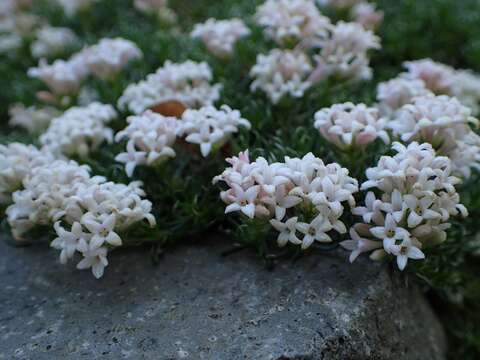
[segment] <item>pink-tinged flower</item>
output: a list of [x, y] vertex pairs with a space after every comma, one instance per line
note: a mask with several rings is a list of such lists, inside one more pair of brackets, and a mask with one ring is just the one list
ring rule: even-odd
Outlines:
[[360, 254], [365, 252], [369, 252], [382, 247], [383, 246], [381, 241], [376, 241], [360, 237], [356, 230], [352, 227], [350, 230], [350, 234], [351, 240], [346, 240], [341, 242], [340, 245], [347, 250], [352, 251], [349, 258], [350, 263], [353, 263]]

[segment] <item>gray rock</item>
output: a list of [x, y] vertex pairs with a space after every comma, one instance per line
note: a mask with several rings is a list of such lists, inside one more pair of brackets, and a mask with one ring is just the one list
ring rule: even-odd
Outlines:
[[110, 264], [102, 280], [95, 280], [89, 272], [76, 270], [73, 265], [65, 267], [58, 263], [57, 252], [44, 246], [13, 248], [0, 243], [0, 359], [90, 359], [219, 359], [231, 360], [240, 359], [396, 359], [444, 359], [444, 336], [440, 325], [421, 294], [414, 288], [406, 288], [400, 278], [383, 265], [375, 264], [365, 258], [350, 266], [343, 251], [328, 254], [314, 253], [295, 262], [285, 261], [269, 272], [251, 252], [245, 251], [225, 257], [219, 256], [229, 245], [218, 239], [207, 244], [179, 248], [163, 257], [158, 267], [151, 266], [146, 251], [117, 251], [110, 256]]

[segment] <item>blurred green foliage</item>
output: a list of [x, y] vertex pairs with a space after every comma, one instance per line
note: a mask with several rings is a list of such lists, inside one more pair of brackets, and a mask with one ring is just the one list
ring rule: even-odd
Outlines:
[[[157, 69], [167, 59], [177, 62], [188, 60], [206, 61], [211, 65], [216, 81], [224, 85], [220, 102], [241, 110], [243, 115], [253, 123], [252, 131], [240, 133], [229, 152], [235, 153], [249, 147], [253, 156], [261, 155], [273, 160], [285, 156], [299, 156], [311, 151], [328, 161], [337, 161], [349, 166], [351, 159], [341, 157], [312, 132], [313, 113], [322, 107], [345, 101], [373, 103], [376, 83], [398, 75], [403, 61], [429, 57], [456, 67], [480, 71], [480, 0], [377, 0], [378, 5], [385, 13], [384, 23], [379, 30], [383, 50], [372, 53], [373, 82], [353, 84], [322, 83], [310, 89], [304, 97], [284, 105], [272, 106], [263, 93], [250, 93], [248, 73], [258, 54], [266, 52], [274, 46], [263, 38], [261, 31], [249, 18], [262, 0], [175, 0], [169, 2], [178, 16], [178, 23], [172, 29], [156, 19], [133, 11], [132, 0], [104, 0], [96, 3], [90, 11], [68, 18], [58, 9], [41, 0], [35, 2], [34, 12], [56, 26], [71, 27], [86, 45], [94, 43], [100, 38], [120, 36], [134, 41], [144, 52], [144, 60], [133, 63], [121, 73], [113, 86], [91, 78], [87, 84], [98, 92], [102, 102], [114, 103], [128, 83], [138, 81]], [[429, 290], [450, 335], [453, 350], [452, 359], [480, 359], [480, 268], [478, 259], [472, 256], [472, 242], [479, 230], [480, 192], [477, 175], [462, 187], [462, 199], [472, 214], [467, 220], [454, 224], [445, 243], [429, 252], [426, 260], [409, 267]], [[159, 224], [155, 232], [136, 233], [136, 239], [156, 242], [155, 254], [179, 239], [194, 238], [214, 225], [226, 226], [217, 190], [209, 180], [224, 169], [223, 154], [218, 153], [207, 160], [197, 157], [181, 147], [177, 159], [154, 169], [138, 169], [135, 177], [143, 181], [149, 197], [156, 205], [154, 211]], [[31, 105], [36, 103], [35, 92], [44, 88], [40, 82], [27, 77], [26, 70], [37, 62], [29, 56], [28, 46], [32, 39], [28, 39], [19, 53], [0, 58], [0, 142], [20, 141], [31, 142], [35, 140], [18, 129], [8, 129], [8, 107], [15, 102]], [[243, 17], [252, 29], [252, 34], [247, 40], [239, 41], [234, 58], [228, 62], [211, 56], [199, 42], [191, 40], [188, 35], [194, 24], [210, 17], [220, 18]], [[114, 162], [114, 156], [124, 144], [107, 146], [87, 160], [95, 173], [107, 175], [110, 180], [125, 182], [129, 181], [120, 165]], [[362, 180], [362, 170], [374, 163], [384, 149], [378, 144], [372, 155], [363, 154], [354, 160], [361, 165], [353, 169], [353, 174]], [[238, 226], [237, 237], [249, 241], [264, 230], [257, 227]], [[268, 243], [256, 241], [257, 250], [266, 260], [271, 259]], [[121, 114], [119, 126], [124, 126], [126, 114]]]

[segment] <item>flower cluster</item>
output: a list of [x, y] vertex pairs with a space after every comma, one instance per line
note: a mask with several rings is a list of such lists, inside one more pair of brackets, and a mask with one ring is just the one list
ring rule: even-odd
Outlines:
[[[404, 105], [397, 113], [396, 117], [390, 121], [389, 126], [392, 130], [394, 135], [401, 138], [405, 142], [418, 141], [431, 143], [439, 154], [450, 157], [453, 161], [452, 165], [454, 170], [467, 178], [470, 174], [470, 167], [480, 168], [480, 137], [471, 130], [470, 124], [478, 125], [478, 120], [472, 116], [470, 109], [462, 104], [456, 99], [445, 95], [436, 96], [428, 95], [414, 98], [411, 104]], [[469, 154], [469, 163], [466, 167], [466, 158]], [[461, 160], [457, 165], [456, 159]], [[467, 148], [471, 149], [465, 152]], [[458, 153], [461, 149], [462, 153]]]
[[32, 173], [33, 169], [39, 166], [47, 164], [53, 161], [53, 157], [49, 152], [38, 150], [34, 145], [26, 145], [19, 143], [12, 143], [8, 145], [0, 145], [0, 205], [4, 205], [11, 202], [11, 193], [21, 188], [23, 179], [28, 175]]
[[145, 13], [150, 14], [155, 14], [162, 20], [166, 22], [171, 23], [176, 20], [176, 15], [168, 6], [168, 0], [134, 0], [134, 7], [138, 10]]
[[147, 220], [151, 226], [155, 226], [155, 219], [151, 213], [151, 203], [141, 198], [145, 195], [140, 187], [141, 183], [135, 182], [127, 185], [108, 182], [102, 177], [91, 177], [87, 166], [81, 166], [73, 161], [58, 160], [46, 165], [36, 167], [34, 171], [23, 180], [24, 189], [13, 193], [14, 203], [6, 209], [8, 220], [16, 238], [21, 240], [27, 231], [38, 225], [48, 226], [54, 223], [54, 228], [58, 236], [50, 245], [60, 251], [60, 261], [65, 264], [77, 251], [84, 257], [76, 266], [80, 269], [91, 268], [95, 277], [101, 277], [108, 262], [106, 256], [110, 249], [123, 245], [119, 233], [141, 221]]
[[202, 106], [211, 105], [220, 97], [221, 84], [211, 84], [212, 76], [212, 72], [208, 64], [204, 62], [198, 63], [192, 61], [188, 61], [179, 64], [166, 61], [163, 67], [159, 68], [155, 73], [148, 75], [146, 79], [136, 84], [132, 84], [127, 87], [118, 102], [119, 107], [123, 109], [127, 108], [135, 114], [140, 114], [144, 111], [156, 105], [173, 100], [177, 101], [189, 108], [197, 108]]
[[379, 138], [385, 143], [388, 144], [390, 140], [386, 128], [388, 120], [379, 116], [378, 108], [368, 107], [364, 104], [355, 104], [348, 102], [341, 104], [335, 104], [331, 107], [322, 109], [315, 113], [315, 118], [314, 127], [318, 129], [323, 137], [341, 149], [353, 147], [362, 147], [367, 145]]
[[237, 132], [239, 126], [249, 129], [251, 125], [249, 121], [242, 118], [240, 112], [223, 105], [220, 109], [210, 106], [203, 107], [198, 110], [189, 109], [184, 112], [181, 119], [161, 115], [149, 110], [138, 116], [131, 116], [127, 119], [128, 125], [125, 129], [117, 133], [115, 137], [116, 141], [127, 139], [126, 152], [119, 153], [116, 157], [117, 162], [125, 163], [125, 170], [128, 176], [132, 176], [135, 168], [139, 165], [151, 166], [169, 158], [176, 156], [173, 146], [178, 138], [184, 137], [186, 142], [200, 145], [200, 153], [205, 157], [225, 143], [232, 134]]
[[266, 93], [272, 103], [277, 104], [286, 95], [293, 97], [302, 97], [304, 92], [312, 85], [308, 78], [313, 68], [309, 59], [303, 52], [288, 50], [273, 49], [267, 55], [259, 54], [257, 57], [257, 61], [250, 71], [250, 75], [254, 80], [251, 85], [252, 92], [259, 89]]
[[285, 157], [284, 163], [274, 163], [270, 164], [263, 158], [259, 157], [253, 162], [249, 161], [248, 151], [226, 160], [232, 165], [220, 175], [214, 178], [214, 182], [223, 181], [228, 185], [229, 189], [221, 192], [221, 198], [227, 205], [225, 213], [240, 211], [251, 219], [256, 218], [269, 220], [271, 225], [279, 232], [278, 241], [279, 246], [284, 246], [289, 242], [300, 245], [305, 249], [311, 246], [313, 242], [332, 242], [328, 232], [334, 230], [339, 233], [346, 233], [346, 227], [340, 219], [344, 210], [343, 202], [347, 202], [351, 206], [356, 206], [353, 194], [358, 191], [358, 184], [356, 180], [348, 176], [348, 170], [335, 163], [325, 165], [322, 160], [310, 153], [301, 158], [293, 158]]
[[125, 163], [125, 170], [128, 176], [132, 177], [134, 170], [137, 165], [152, 165], [167, 158], [176, 156], [175, 152], [172, 147], [176, 140], [180, 124], [176, 118], [172, 117], [166, 117], [149, 110], [138, 116], [131, 116], [127, 118], [128, 126], [124, 129], [116, 134], [115, 140], [120, 141], [125, 138], [128, 139], [126, 150], [128, 151], [118, 154], [115, 158], [117, 162]]
[[380, 83], [377, 88], [377, 99], [379, 103], [378, 106], [382, 114], [383, 115], [394, 118], [397, 110], [404, 105], [411, 103], [414, 98], [417, 97], [427, 95], [431, 93], [426, 87], [422, 79], [411, 79], [404, 77], [398, 77], [388, 81]]
[[116, 112], [111, 105], [106, 105], [94, 102], [85, 107], [73, 107], [68, 110], [61, 116], [53, 119], [49, 127], [45, 133], [40, 136], [40, 141], [42, 145], [50, 151], [55, 154], [73, 155], [86, 156], [90, 151], [94, 150], [105, 141], [112, 142], [113, 138], [113, 131], [105, 125], [117, 116]]
[[86, 166], [81, 166], [73, 161], [56, 160], [36, 167], [25, 176], [22, 183], [23, 189], [16, 191], [12, 194], [13, 202], [6, 210], [7, 218], [15, 238], [20, 241], [29, 230], [38, 225], [48, 225], [69, 213], [69, 216], [76, 216], [66, 207], [65, 200], [75, 195], [81, 184], [85, 185], [89, 183], [98, 183], [105, 180], [101, 177], [90, 177], [90, 169]]
[[319, 36], [326, 35], [331, 26], [329, 19], [321, 14], [312, 0], [268, 0], [258, 7], [255, 16], [257, 23], [264, 28], [265, 35], [281, 45], [290, 45], [298, 43], [300, 41], [308, 43]]
[[52, 119], [53, 119], [61, 115], [60, 111], [53, 107], [48, 107], [38, 108], [34, 106], [26, 107], [22, 104], [15, 104], [9, 108], [9, 113], [10, 117], [9, 122], [9, 126], [16, 126], [24, 128], [31, 134], [39, 134], [45, 131], [48, 127]]
[[317, 67], [311, 79], [320, 80], [328, 76], [333, 75], [343, 78], [365, 80], [371, 79], [372, 71], [369, 65], [368, 51], [371, 49], [380, 49], [380, 39], [371, 31], [366, 29], [360, 24], [352, 22], [347, 22], [339, 21], [332, 29], [326, 38], [317, 42], [321, 50], [315, 58], [317, 62]]
[[235, 43], [241, 38], [250, 35], [250, 30], [241, 19], [235, 18], [227, 20], [218, 20], [210, 18], [204, 23], [196, 24], [190, 35], [194, 38], [200, 38], [204, 43], [209, 51], [219, 57], [224, 58], [231, 55], [233, 51]]
[[58, 27], [44, 26], [35, 33], [36, 39], [31, 45], [31, 53], [35, 58], [39, 58], [57, 56], [73, 45], [78, 42], [78, 39], [74, 32], [68, 28]]
[[54, 95], [73, 95], [77, 94], [84, 80], [88, 75], [92, 74], [102, 79], [111, 77], [117, 73], [131, 60], [140, 58], [143, 55], [136, 45], [130, 41], [120, 38], [111, 39], [105, 38], [100, 40], [98, 44], [85, 48], [76, 53], [66, 60], [55, 60], [52, 64], [48, 65], [45, 59], [41, 59], [38, 67], [28, 69], [28, 75], [41, 80], [50, 88]]
[[371, 259], [379, 259], [388, 254], [395, 256], [400, 270], [404, 269], [409, 259], [423, 259], [425, 256], [421, 249], [426, 246], [438, 244], [446, 239], [445, 230], [449, 228], [449, 217], [458, 215], [467, 216], [467, 210], [459, 201], [459, 196], [454, 187], [461, 181], [451, 174], [451, 162], [447, 157], [437, 156], [431, 145], [414, 142], [406, 147], [399, 143], [394, 143], [393, 148], [397, 153], [394, 157], [382, 156], [377, 166], [366, 170], [368, 180], [360, 187], [364, 190], [375, 188], [381, 193], [379, 198], [371, 191], [366, 195], [365, 206], [354, 208], [353, 213], [362, 217], [364, 222], [354, 225], [350, 231], [351, 239], [340, 243], [345, 248], [352, 251], [350, 258], [351, 263], [363, 252], [372, 252]]
[[468, 70], [457, 70], [447, 65], [442, 64], [429, 59], [422, 59], [420, 60], [405, 62], [404, 65], [408, 72], [401, 73], [396, 80], [400, 79], [417, 80], [422, 80], [426, 89], [437, 95], [447, 95], [456, 97], [461, 102], [465, 105], [471, 108], [474, 114], [480, 114], [480, 76]]
[[116, 38], [112, 39], [108, 38], [104, 38], [97, 44], [92, 46], [85, 51], [85, 60], [91, 73], [97, 77], [102, 79], [106, 79], [114, 77], [119, 72], [131, 61], [142, 57], [142, 52], [133, 42], [120, 38]]
[[79, 53], [66, 60], [58, 59], [49, 65], [45, 59], [40, 59], [38, 67], [30, 68], [28, 72], [29, 77], [37, 78], [44, 82], [52, 92], [53, 94], [61, 96], [66, 95], [75, 95], [79, 90], [83, 81], [88, 75], [89, 71], [84, 60], [83, 53]]
[[404, 63], [404, 66], [407, 70], [407, 72], [401, 75], [411, 79], [420, 79], [424, 82], [426, 87], [431, 91], [438, 94], [447, 93], [449, 88], [450, 88], [453, 80], [454, 69], [449, 66], [435, 62], [430, 59], [421, 59], [423, 60], [409, 61]]
[[208, 156], [212, 149], [220, 147], [227, 141], [231, 134], [236, 133], [241, 126], [247, 129], [251, 128], [250, 122], [242, 117], [238, 110], [233, 110], [224, 104], [220, 109], [210, 106], [204, 107], [198, 110], [194, 110], [190, 109], [185, 111], [181, 120], [181, 134], [185, 137], [185, 141], [191, 143], [200, 145], [201, 154], [205, 157]]

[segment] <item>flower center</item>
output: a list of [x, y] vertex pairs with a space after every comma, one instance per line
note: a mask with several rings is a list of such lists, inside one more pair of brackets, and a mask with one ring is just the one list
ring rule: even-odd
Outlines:
[[107, 236], [109, 232], [107, 228], [103, 227], [102, 227], [99, 232], [101, 236], [105, 237]]
[[313, 227], [309, 227], [308, 232], [309, 235], [314, 236], [316, 233], [316, 229]]
[[396, 232], [392, 229], [389, 229], [386, 234], [388, 235], [386, 236], [390, 238], [394, 237], [395, 233]]

